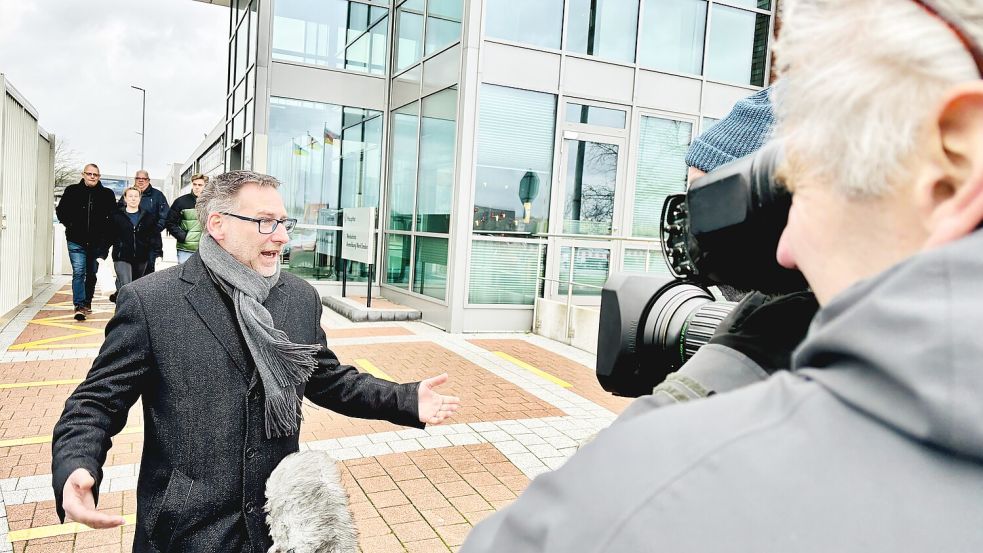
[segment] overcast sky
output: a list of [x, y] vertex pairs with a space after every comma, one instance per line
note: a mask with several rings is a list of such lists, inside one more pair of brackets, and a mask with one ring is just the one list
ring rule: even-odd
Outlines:
[[39, 112], [41, 125], [77, 151], [79, 160], [96, 162], [104, 174], [132, 174], [140, 165], [141, 93], [129, 87], [135, 85], [146, 89], [146, 165], [153, 178], [165, 178], [170, 163], [184, 163], [219, 120], [224, 108], [228, 21], [228, 9], [191, 0], [0, 0], [0, 72]]

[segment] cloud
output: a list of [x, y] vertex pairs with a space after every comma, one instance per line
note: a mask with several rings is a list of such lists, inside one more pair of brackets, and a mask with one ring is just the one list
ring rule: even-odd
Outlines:
[[146, 164], [153, 177], [164, 178], [171, 162], [183, 163], [223, 115], [225, 101], [228, 9], [189, 0], [0, 0], [0, 71], [39, 111], [42, 125], [79, 152], [81, 159], [98, 162], [104, 173], [110, 174], [133, 173], [140, 163], [141, 95], [131, 84], [147, 89]]

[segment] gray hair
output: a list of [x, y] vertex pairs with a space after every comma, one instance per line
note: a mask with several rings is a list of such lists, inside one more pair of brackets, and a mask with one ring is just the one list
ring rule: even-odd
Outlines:
[[208, 216], [212, 213], [231, 212], [236, 210], [238, 206], [238, 194], [245, 184], [256, 184], [262, 187], [269, 186], [277, 189], [281, 184], [277, 179], [271, 176], [250, 171], [228, 171], [208, 181], [196, 201], [196, 208], [198, 219], [204, 228], [207, 223]]
[[[786, 0], [782, 28], [775, 50], [782, 74], [774, 90], [778, 124], [777, 137], [785, 140], [794, 174], [802, 178], [815, 178], [830, 182], [839, 193], [856, 198], [884, 196], [902, 183], [908, 166], [922, 155], [917, 148], [922, 123], [952, 85], [981, 78], [970, 55], [950, 27], [912, 1], [888, 0]], [[959, 23], [978, 42], [983, 43], [983, 3], [978, 0], [937, 0], [933, 3]]]

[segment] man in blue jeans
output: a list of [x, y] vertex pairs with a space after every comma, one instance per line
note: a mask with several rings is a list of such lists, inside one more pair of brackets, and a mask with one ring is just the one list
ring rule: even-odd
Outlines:
[[108, 242], [110, 217], [115, 207], [115, 197], [113, 192], [101, 184], [99, 167], [90, 163], [83, 170], [82, 178], [79, 183], [67, 187], [56, 208], [56, 213], [59, 220], [66, 228], [66, 237], [73, 273], [72, 286], [75, 311], [74, 318], [82, 322], [91, 312], [91, 304], [95, 289], [98, 266], [98, 258], [107, 258], [109, 246]]

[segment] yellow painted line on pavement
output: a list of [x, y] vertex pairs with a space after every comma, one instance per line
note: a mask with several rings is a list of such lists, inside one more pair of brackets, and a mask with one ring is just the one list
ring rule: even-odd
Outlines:
[[505, 353], [500, 351], [494, 351], [493, 354], [537, 375], [558, 385], [565, 388], [571, 388], [572, 384], [550, 374]]
[[[15, 348], [17, 349], [28, 350], [70, 349], [77, 348], [77, 349], [90, 348], [100, 348], [103, 344], [102, 343], [83, 343], [61, 344], [55, 344], [33, 345], [26, 347]], [[16, 349], [10, 346], [9, 350]], [[78, 338], [76, 335], [71, 338]]]
[[23, 382], [4, 384], [0, 384], [0, 389], [5, 389], [24, 388], [35, 387], [52, 386], [68, 384], [77, 384], [82, 382], [82, 379], [67, 379], [65, 380], [49, 380], [45, 381]]
[[[45, 435], [22, 438], [18, 438], [5, 440], [0, 440], [0, 447], [11, 447], [23, 445], [29, 445], [47, 443], [51, 442], [53, 438], [51, 434]], [[119, 435], [140, 433], [144, 432], [142, 426], [136, 426], [134, 427], [127, 427], [122, 430]]]
[[356, 359], [354, 363], [366, 372], [378, 378], [394, 382], [396, 381], [383, 371], [377, 367], [367, 359]]
[[[67, 524], [52, 525], [13, 531], [9, 531], [8, 538], [11, 543], [21, 541], [44, 538], [63, 535], [74, 534], [94, 530], [78, 522], [65, 523]], [[128, 514], [123, 516], [126, 526], [134, 525], [136, 521], [136, 514]]]

